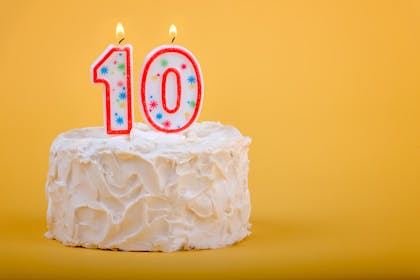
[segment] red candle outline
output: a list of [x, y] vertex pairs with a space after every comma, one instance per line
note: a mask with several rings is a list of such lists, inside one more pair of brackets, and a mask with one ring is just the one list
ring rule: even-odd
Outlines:
[[[165, 71], [162, 76], [162, 83], [161, 85], [162, 89], [161, 94], [162, 92], [162, 105], [164, 110], [169, 113], [173, 113], [177, 112], [180, 106], [182, 93], [181, 95], [181, 80], [179, 71], [175, 68], [171, 67], [166, 70]], [[166, 98], [166, 82], [168, 74], [172, 72], [175, 74], [177, 83], [177, 99], [175, 107], [173, 109], [169, 109], [167, 105]]]
[[[105, 95], [106, 117], [106, 124], [107, 134], [129, 134], [132, 128], [132, 103], [131, 98], [132, 94], [131, 89], [131, 59], [130, 54], [131, 54], [129, 45], [122, 48], [120, 47], [113, 47], [109, 48], [107, 52], [95, 65], [93, 69], [93, 83], [101, 83], [105, 84]], [[118, 51], [122, 51], [126, 52], [126, 61], [127, 91], [127, 129], [121, 130], [115, 130], [111, 128], [111, 119], [110, 90], [110, 86], [107, 80], [98, 78], [98, 69], [112, 54], [112, 53]]]
[[[179, 132], [186, 129], [193, 124], [197, 117], [200, 111], [201, 106], [202, 92], [202, 81], [200, 69], [197, 63], [195, 58], [187, 51], [182, 48], [175, 46], [167, 46], [158, 50], [154, 53], [148, 58], [146, 58], [146, 62], [142, 73], [140, 90], [141, 98], [142, 109], [143, 113], [147, 120], [149, 124], [159, 131], [169, 133], [174, 133]], [[193, 114], [188, 122], [182, 127], [173, 129], [169, 129], [163, 128], [155, 124], [149, 113], [147, 109], [146, 94], [146, 79], [151, 63], [159, 56], [166, 53], [170, 53], [171, 52], [175, 52], [184, 55], [190, 62], [193, 66], [196, 75], [197, 89], [197, 99], [195, 108]]]

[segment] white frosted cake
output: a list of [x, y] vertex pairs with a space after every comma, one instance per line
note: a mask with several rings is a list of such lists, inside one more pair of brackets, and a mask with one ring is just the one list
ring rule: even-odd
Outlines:
[[102, 127], [94, 127], [71, 130], [58, 136], [51, 146], [46, 191], [48, 202], [47, 222], [48, 230], [46, 236], [60, 241], [66, 245], [92, 248], [115, 249], [130, 251], [168, 251], [217, 248], [236, 243], [249, 235], [250, 197], [248, 189], [248, 150], [251, 138], [242, 136], [236, 128], [213, 122], [195, 123], [189, 130], [175, 134], [167, 134], [155, 131], [143, 124], [136, 124], [128, 135], [109, 136]]

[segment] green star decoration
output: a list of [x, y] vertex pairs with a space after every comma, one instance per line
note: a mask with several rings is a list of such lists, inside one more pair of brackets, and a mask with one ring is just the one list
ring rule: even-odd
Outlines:
[[166, 59], [162, 59], [160, 62], [160, 63], [162, 67], [166, 67], [168, 65], [168, 61]]
[[118, 69], [123, 71], [124, 69], [125, 71], [125, 65], [123, 64], [119, 64], [118, 67]]
[[194, 101], [190, 101], [188, 102], [191, 107], [194, 108], [196, 107], [196, 102]]

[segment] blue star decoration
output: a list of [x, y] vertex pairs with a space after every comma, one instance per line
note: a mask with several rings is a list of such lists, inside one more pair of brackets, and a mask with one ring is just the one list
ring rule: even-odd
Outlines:
[[116, 112], [115, 115], [116, 116], [115, 120], [118, 125], [120, 125], [124, 124], [124, 120], [123, 117], [119, 116]]
[[109, 71], [108, 67], [104, 66], [103, 68], [102, 66], [100, 70], [101, 74], [107, 74]]
[[119, 99], [124, 100], [125, 100], [127, 96], [126, 93], [127, 92], [123, 92], [119, 93]]
[[156, 117], [158, 120], [162, 119], [163, 116], [162, 113], [158, 113], [157, 112]]
[[192, 75], [190, 75], [187, 79], [188, 83], [191, 84], [196, 83], [196, 77]]

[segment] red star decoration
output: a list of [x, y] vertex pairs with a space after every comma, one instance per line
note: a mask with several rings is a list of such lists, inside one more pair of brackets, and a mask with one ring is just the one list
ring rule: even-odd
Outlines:
[[163, 126], [166, 128], [170, 128], [171, 124], [170, 120], [167, 120], [163, 122]]
[[158, 102], [154, 100], [152, 100], [149, 104], [150, 109], [152, 110], [156, 108], [157, 108], [158, 104]]

